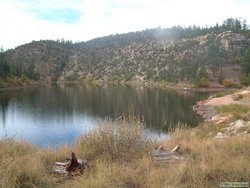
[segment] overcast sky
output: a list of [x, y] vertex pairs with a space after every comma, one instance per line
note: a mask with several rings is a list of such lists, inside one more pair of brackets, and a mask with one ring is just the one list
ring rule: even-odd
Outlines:
[[162, 27], [164, 28], [176, 25], [187, 26], [193, 25], [208, 26], [215, 25], [217, 21], [220, 25], [224, 19], [231, 17], [246, 19], [250, 24], [250, 0], [0, 0], [0, 45], [5, 49], [13, 48], [19, 45], [31, 42], [33, 40], [50, 39], [54, 40], [64, 38], [65, 40], [80, 41], [85, 41], [97, 37], [126, 32], [142, 30], [149, 28]]

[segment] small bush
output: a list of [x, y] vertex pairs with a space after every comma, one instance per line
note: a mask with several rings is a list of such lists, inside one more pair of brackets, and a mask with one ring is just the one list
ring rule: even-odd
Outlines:
[[233, 99], [236, 101], [238, 101], [244, 98], [245, 97], [241, 94], [235, 94], [234, 96], [233, 94]]
[[222, 75], [220, 75], [218, 81], [220, 84], [223, 84], [224, 78], [224, 76]]
[[27, 82], [28, 78], [26, 75], [22, 75], [21, 78], [21, 82], [23, 83]]
[[71, 74], [65, 78], [69, 81], [76, 81], [78, 79], [78, 75], [75, 73], [73, 73]]
[[145, 134], [143, 130], [143, 124], [136, 118], [132, 117], [127, 119], [119, 118], [113, 122], [110, 120], [106, 120], [98, 125], [98, 128], [92, 130], [85, 135], [83, 135], [77, 139], [77, 145], [80, 150], [85, 151], [84, 154], [85, 158], [91, 160], [102, 157], [107, 158], [111, 160], [116, 159], [120, 159], [127, 160], [138, 157], [142, 156], [142, 155], [151, 151], [151, 143]]
[[250, 74], [249, 73], [247, 74], [242, 74], [240, 77], [240, 81], [242, 84], [247, 86], [250, 85]]
[[228, 88], [229, 88], [237, 86], [237, 85], [234, 81], [226, 79], [223, 80], [223, 85]]
[[198, 81], [197, 86], [200, 87], [209, 87], [209, 82], [208, 78], [202, 78]]

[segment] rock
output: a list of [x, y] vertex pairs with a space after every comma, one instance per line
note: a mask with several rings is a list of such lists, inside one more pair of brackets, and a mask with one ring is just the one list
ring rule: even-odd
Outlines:
[[217, 135], [218, 136], [222, 136], [224, 134], [222, 132], [218, 132]]
[[221, 134], [223, 135], [217, 135], [213, 138], [220, 139], [222, 139], [230, 137], [227, 135]]
[[206, 100], [209, 100], [215, 97], [213, 96], [215, 95], [212, 95]]
[[224, 123], [225, 122], [231, 118], [232, 116], [233, 115], [223, 116], [217, 115], [217, 118], [216, 116], [212, 118], [212, 120], [216, 120], [217, 121], [216, 124]]
[[244, 129], [241, 129], [249, 126], [250, 128], [250, 122], [248, 121], [241, 120], [237, 120], [237, 121], [230, 123], [229, 126], [221, 129], [221, 132], [218, 132], [216, 136], [214, 137], [217, 138], [223, 138], [227, 137], [236, 136], [238, 135], [243, 136], [248, 135], [249, 132], [248, 131], [244, 131]]
[[231, 123], [227, 129], [226, 132], [227, 132], [231, 133], [229, 132], [234, 133], [236, 134], [240, 128], [246, 127], [247, 126], [245, 121], [241, 120], [237, 120], [237, 121]]
[[247, 135], [249, 133], [246, 131], [239, 133], [239, 135]]
[[230, 136], [226, 134], [221, 132], [218, 132], [216, 136], [213, 138], [221, 139], [228, 138]]
[[193, 107], [193, 108], [199, 116], [200, 115], [205, 121], [208, 121], [212, 119], [212, 117], [213, 117], [217, 115], [217, 113], [213, 106], [204, 104], [198, 104], [194, 106]]
[[244, 121], [243, 120], [240, 120], [236, 121], [236, 122], [234, 126], [235, 129], [238, 129], [244, 126], [245, 126], [244, 123]]

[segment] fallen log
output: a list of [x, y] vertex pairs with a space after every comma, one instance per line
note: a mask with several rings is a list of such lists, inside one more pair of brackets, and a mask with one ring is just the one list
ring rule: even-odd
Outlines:
[[162, 162], [167, 163], [172, 162], [176, 160], [184, 159], [183, 157], [178, 155], [178, 151], [180, 147], [178, 144], [177, 146], [170, 151], [166, 150], [165, 150], [161, 145], [158, 149], [154, 150], [153, 156], [154, 158], [154, 162]]
[[88, 167], [87, 161], [85, 160], [77, 159], [75, 154], [76, 153], [72, 152], [72, 155], [70, 160], [65, 162], [55, 162], [53, 169], [53, 172], [57, 174], [68, 176], [73, 176], [82, 174], [84, 170]]

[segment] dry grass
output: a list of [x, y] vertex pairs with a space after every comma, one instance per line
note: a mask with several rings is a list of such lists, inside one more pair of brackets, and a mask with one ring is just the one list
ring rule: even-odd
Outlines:
[[250, 182], [250, 163], [248, 162], [250, 159], [250, 141], [249, 137], [233, 137], [229, 139], [222, 140], [212, 139], [204, 139], [197, 135], [198, 131], [195, 133], [189, 130], [177, 130], [170, 141], [165, 143], [165, 147], [172, 148], [177, 142], [182, 146], [180, 152], [181, 153], [188, 156], [187, 160], [181, 163], [177, 164], [171, 164], [169, 170], [173, 172], [169, 174], [172, 178], [167, 181], [168, 184], [175, 183], [175, 186], [186, 187], [218, 187], [219, 182], [228, 181], [243, 181]]
[[229, 89], [227, 90], [223, 90], [225, 91], [218, 92], [214, 94], [214, 97], [222, 97], [229, 94], [232, 94], [237, 90], [233, 89]]
[[247, 117], [246, 116], [249, 111], [250, 113], [250, 107], [248, 105], [240, 104], [231, 104], [227, 105], [224, 105], [216, 107], [216, 109], [219, 113], [226, 114], [232, 114], [235, 120], [238, 119], [246, 119], [247, 121]]
[[134, 117], [128, 118], [118, 118], [113, 124], [111, 120], [106, 120], [98, 125], [97, 128], [89, 132], [85, 135], [79, 137], [76, 142], [77, 147], [80, 151], [84, 151], [83, 157], [89, 160], [93, 160], [99, 158], [105, 158], [109, 160], [114, 160], [118, 159], [123, 160], [128, 160], [136, 158], [146, 154], [150, 153], [152, 149], [151, 141], [147, 137], [147, 136], [143, 130], [143, 125], [138, 119]]
[[[242, 137], [233, 137], [229, 139], [219, 140], [201, 136], [208, 132], [206, 126], [201, 126], [194, 130], [182, 128], [178, 128], [172, 132], [171, 139], [157, 144], [161, 144], [166, 148], [170, 149], [179, 144], [181, 145], [180, 154], [186, 156], [186, 160], [169, 164], [154, 164], [150, 153], [152, 150], [152, 144], [144, 134], [142, 130], [142, 124], [134, 118], [131, 118], [126, 120], [120, 119], [116, 125], [108, 121], [101, 124], [97, 128], [82, 136], [78, 139], [75, 145], [63, 146], [57, 150], [47, 149], [38, 149], [29, 144], [22, 142], [14, 142], [12, 139], [0, 140], [0, 187], [84, 187], [137, 187], [149, 188], [168, 187], [218, 187], [220, 182], [229, 181], [250, 182], [250, 140], [248, 136]], [[76, 152], [79, 158], [88, 158], [90, 162], [90, 168], [81, 176], [69, 179], [53, 175], [51, 171], [52, 166], [55, 161], [63, 161], [70, 155], [71, 151]]]
[[31, 145], [27, 143], [23, 142], [15, 142], [11, 139], [5, 139], [0, 141], [0, 187], [23, 187], [27, 188], [32, 187], [48, 187], [53, 184], [52, 180], [49, 176], [45, 166], [41, 161], [41, 157], [35, 148]]

